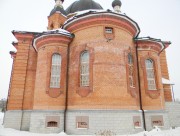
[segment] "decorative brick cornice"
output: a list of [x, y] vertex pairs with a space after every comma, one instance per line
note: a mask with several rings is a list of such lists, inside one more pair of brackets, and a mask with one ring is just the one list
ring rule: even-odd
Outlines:
[[104, 24], [113, 25], [117, 27], [121, 27], [121, 28], [125, 29], [131, 33], [134, 37], [138, 35], [140, 31], [138, 25], [126, 16], [124, 15], [119, 15], [111, 13], [105, 12], [106, 13], [96, 14], [90, 14], [86, 16], [80, 17], [69, 22], [64, 25], [64, 28], [69, 31], [72, 32], [76, 31], [76, 30], [80, 29], [94, 25], [100, 25]]
[[33, 46], [35, 47], [36, 51], [43, 46], [50, 44], [52, 45], [54, 43], [59, 43], [67, 45], [71, 42], [72, 38], [64, 36], [65, 35], [54, 34], [50, 34], [52, 35], [41, 35], [43, 36], [36, 38], [38, 39], [35, 39]]
[[23, 43], [28, 44], [32, 43], [34, 36], [34, 34], [32, 33], [27, 33], [23, 32], [25, 33], [20, 32], [16, 32], [14, 31], [12, 32], [18, 41], [18, 43]]
[[16, 58], [16, 54], [18, 54], [14, 51], [10, 51], [9, 54], [10, 52], [11, 58]]
[[150, 41], [138, 41], [138, 50], [152, 50], [157, 52], [157, 53], [161, 52], [162, 48], [163, 50], [162, 44], [156, 42]]

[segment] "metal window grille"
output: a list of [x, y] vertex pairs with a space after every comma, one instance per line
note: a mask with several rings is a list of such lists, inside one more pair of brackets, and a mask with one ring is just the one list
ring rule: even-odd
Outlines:
[[83, 86], [89, 86], [89, 53], [90, 52], [86, 51], [81, 54], [81, 59], [80, 74], [80, 79], [81, 83], [80, 81], [82, 87]]
[[47, 123], [47, 127], [58, 127], [58, 123], [54, 121], [51, 121]]
[[147, 77], [148, 85], [148, 89], [151, 90], [156, 90], [156, 84], [154, 72], [154, 64], [152, 60], [151, 59], [147, 59], [145, 62], [146, 68]]
[[60, 83], [61, 69], [61, 56], [58, 54], [53, 54], [52, 58], [51, 73], [50, 88], [60, 88]]

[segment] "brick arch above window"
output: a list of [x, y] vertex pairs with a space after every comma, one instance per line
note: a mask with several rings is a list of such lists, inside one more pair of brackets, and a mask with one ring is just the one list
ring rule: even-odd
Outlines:
[[86, 50], [84, 51], [80, 54], [80, 70], [79, 68], [80, 72], [80, 87], [88, 87], [89, 85], [89, 62], [90, 56], [89, 51]]
[[51, 68], [50, 83], [50, 88], [60, 88], [61, 76], [61, 68], [62, 56], [58, 53], [54, 53], [51, 58], [52, 59], [51, 62]]
[[[46, 93], [51, 97], [56, 98], [58, 97], [66, 91], [65, 88], [66, 90], [66, 74], [67, 58], [67, 50], [64, 46], [64, 48], [58, 47], [47, 51], [47, 78], [46, 85], [47, 83], [46, 90], [47, 90]], [[54, 54], [59, 54], [61, 57], [61, 61], [60, 74], [60, 78], [59, 87], [55, 87], [51, 86], [51, 82], [52, 66], [52, 58]]]
[[[84, 45], [79, 45], [79, 47], [75, 47], [77, 48], [73, 50], [73, 51], [75, 55], [77, 65], [78, 63], [77, 69], [76, 76], [78, 79], [76, 83], [76, 93], [82, 97], [87, 97], [93, 90], [93, 70], [94, 54], [94, 49], [92, 47], [88, 47], [87, 44], [82, 44]], [[81, 76], [80, 72], [81, 64], [80, 66], [81, 62], [80, 64], [81, 58], [81, 54], [86, 51], [87, 51], [89, 54], [89, 85], [87, 86], [81, 86], [81, 78], [80, 74]]]
[[[141, 58], [141, 67], [143, 72], [144, 86], [146, 93], [149, 97], [155, 99], [159, 97], [160, 96], [160, 92], [159, 89], [160, 91], [159, 87], [160, 89], [159, 83], [158, 76], [159, 78], [158, 65], [158, 58], [150, 54], [147, 55], [142, 57]], [[150, 87], [148, 87], [147, 71], [146, 68], [146, 60], [151, 60], [153, 63], [154, 75], [156, 87], [155, 88], [157, 89], [150, 89]]]

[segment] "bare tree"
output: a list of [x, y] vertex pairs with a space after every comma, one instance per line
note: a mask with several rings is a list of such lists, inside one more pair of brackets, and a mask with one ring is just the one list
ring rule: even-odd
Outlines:
[[1, 112], [5, 112], [6, 108], [6, 99], [1, 99], [0, 102], [0, 106]]

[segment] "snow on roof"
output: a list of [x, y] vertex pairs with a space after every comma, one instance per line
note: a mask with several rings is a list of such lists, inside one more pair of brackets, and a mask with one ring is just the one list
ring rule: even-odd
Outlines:
[[59, 29], [49, 30], [43, 32], [39, 34], [35, 37], [33, 42], [33, 46], [37, 52], [37, 49], [35, 45], [35, 42], [40, 38], [44, 37], [48, 35], [62, 35], [72, 38], [74, 37], [74, 35], [68, 31], [60, 28]]
[[91, 9], [87, 10], [81, 11], [75, 13], [75, 15], [71, 17], [64, 22], [63, 28], [67, 28], [66, 27], [68, 23], [72, 23], [72, 22], [76, 21], [85, 17], [93, 16], [101, 14], [111, 15], [120, 17], [131, 22], [137, 30], [136, 36], [139, 35], [140, 31], [140, 29], [137, 23], [126, 15], [125, 13], [119, 13], [112, 11], [108, 9], [109, 10], [98, 10]]
[[140, 41], [149, 41], [157, 43], [161, 45], [161, 49], [162, 51], [165, 47], [164, 42], [160, 39], [153, 38], [148, 36], [149, 37], [141, 37], [135, 38], [135, 40]]
[[47, 33], [48, 34], [52, 34], [56, 33], [57, 34], [61, 34], [69, 36], [73, 36], [72, 35], [69, 31], [59, 28], [60, 29], [49, 30], [42, 32], [46, 34]]
[[77, 16], [79, 16], [89, 13], [100, 13], [104, 12], [102, 13], [109, 11], [116, 13], [116, 14], [125, 15], [125, 13], [119, 13], [112, 11], [108, 9], [109, 10], [97, 9], [87, 9], [89, 10], [78, 11], [74, 13], [73, 12], [74, 16], [71, 17], [64, 22], [64, 24], [65, 24], [71, 20], [75, 18], [77, 18]]
[[162, 84], [170, 85], [174, 85], [175, 84], [170, 81], [170, 80], [163, 78], [162, 79]]

